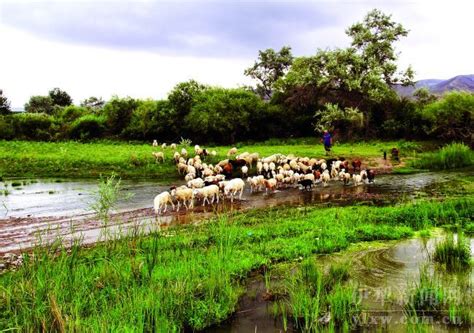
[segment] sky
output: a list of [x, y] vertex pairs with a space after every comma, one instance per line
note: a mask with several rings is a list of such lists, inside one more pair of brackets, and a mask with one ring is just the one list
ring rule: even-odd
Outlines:
[[347, 47], [350, 42], [344, 30], [356, 21], [361, 21], [367, 12], [374, 8], [381, 9], [410, 31], [408, 36], [396, 44], [401, 70], [411, 64], [416, 73], [416, 79], [440, 78], [446, 79], [456, 75], [474, 73], [474, 45], [472, 41], [474, 4], [472, 0], [431, 1], [427, 0], [336, 1], [248, 1], [218, 0], [157, 1], [81, 0], [46, 1], [0, 0], [0, 87], [13, 107], [22, 107], [32, 95], [45, 95], [55, 86], [69, 92], [76, 104], [89, 96], [98, 96], [107, 100], [113, 95], [156, 99], [165, 98], [176, 83], [192, 79], [207, 84], [226, 87], [235, 87], [252, 84], [251, 80], [243, 75], [244, 69], [252, 65], [261, 49], [272, 48], [278, 49], [285, 45], [291, 46], [295, 56], [312, 55], [319, 48]]

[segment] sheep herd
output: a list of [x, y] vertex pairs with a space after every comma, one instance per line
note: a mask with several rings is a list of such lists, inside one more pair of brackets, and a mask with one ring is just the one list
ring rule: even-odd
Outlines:
[[[347, 185], [353, 184], [354, 186], [374, 182], [375, 174], [374, 170], [361, 168], [362, 162], [357, 159], [350, 162], [342, 158], [320, 159], [279, 154], [263, 157], [256, 153], [245, 152], [240, 154], [235, 146], [227, 152], [227, 158], [214, 164], [206, 163], [209, 156], [218, 156], [215, 150], [210, 151], [195, 144], [193, 158], [184, 147], [178, 153], [176, 144], [171, 144], [170, 148], [174, 150], [173, 158], [179, 173], [187, 183], [178, 187], [174, 186], [156, 196], [154, 200], [154, 209], [156, 214], [166, 212], [169, 204], [174, 209], [179, 210], [182, 205], [186, 209], [192, 209], [195, 203], [199, 203], [211, 205], [227, 198], [232, 202], [237, 195], [241, 199], [247, 183], [251, 193], [265, 191], [265, 193], [272, 192], [280, 188], [298, 187], [302, 190], [310, 191], [315, 185], [328, 186], [330, 181], [340, 181]], [[156, 162], [162, 162], [165, 158], [163, 152], [153, 152]], [[161, 146], [164, 150], [167, 146], [164, 142]], [[153, 146], [158, 146], [155, 139]]]

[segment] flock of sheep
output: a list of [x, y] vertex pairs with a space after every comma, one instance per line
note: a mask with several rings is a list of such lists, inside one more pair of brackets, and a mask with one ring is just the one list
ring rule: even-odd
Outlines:
[[[177, 145], [172, 143], [169, 147], [174, 150], [173, 158], [179, 173], [184, 177], [186, 184], [178, 187], [174, 186], [156, 196], [154, 200], [154, 209], [156, 214], [166, 212], [168, 205], [177, 210], [183, 205], [186, 209], [194, 208], [194, 202], [201, 202], [203, 206], [207, 204], [219, 203], [220, 199], [230, 198], [232, 203], [238, 194], [240, 200], [247, 182], [251, 193], [262, 191], [273, 192], [278, 188], [299, 187], [303, 190], [311, 190], [314, 185], [321, 184], [326, 187], [331, 180], [341, 180], [346, 186], [351, 183], [355, 186], [374, 181], [375, 175], [374, 170], [361, 170], [361, 160], [353, 160], [349, 165], [349, 161], [342, 159], [319, 159], [304, 157], [297, 157], [293, 155], [274, 154], [270, 156], [260, 158], [259, 154], [245, 152], [237, 155], [237, 148], [231, 148], [227, 154], [228, 158], [215, 164], [205, 163], [207, 156], [217, 156], [216, 151], [210, 151], [203, 149], [197, 144], [194, 148], [194, 157], [190, 157], [186, 149], [182, 148], [180, 152], [176, 151]], [[152, 152], [157, 162], [164, 161], [164, 152]], [[254, 171], [255, 175], [249, 176], [250, 170]], [[165, 149], [168, 146], [164, 143], [161, 148]], [[153, 146], [158, 146], [155, 139]]]

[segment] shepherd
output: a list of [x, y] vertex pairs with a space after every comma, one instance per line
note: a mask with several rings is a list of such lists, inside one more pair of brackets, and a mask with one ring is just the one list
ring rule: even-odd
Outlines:
[[323, 138], [320, 140], [323, 142], [326, 153], [326, 155], [329, 155], [332, 145], [332, 137], [328, 130], [324, 130]]

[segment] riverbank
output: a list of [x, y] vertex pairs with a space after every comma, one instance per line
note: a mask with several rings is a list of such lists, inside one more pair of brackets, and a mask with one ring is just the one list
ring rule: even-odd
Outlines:
[[69, 249], [63, 248], [57, 243], [44, 249], [37, 248], [32, 255], [24, 257], [24, 265], [16, 272], [9, 272], [0, 276], [0, 283], [3, 288], [0, 294], [0, 329], [45, 330], [61, 330], [112, 331], [119, 329], [142, 331], [157, 328], [164, 331], [178, 331], [184, 328], [201, 329], [224, 320], [235, 311], [240, 296], [244, 292], [243, 282], [250, 273], [277, 262], [300, 260], [311, 255], [336, 252], [347, 248], [354, 243], [376, 240], [396, 240], [412, 236], [416, 230], [444, 225], [465, 227], [474, 217], [474, 199], [470, 196], [464, 199], [444, 199], [440, 201], [423, 201], [390, 207], [374, 207], [354, 206], [333, 208], [303, 207], [256, 209], [240, 213], [230, 212], [211, 219], [206, 223], [176, 227], [154, 232], [146, 236], [132, 229], [127, 238], [111, 241], [88, 248], [82, 248], [79, 240]]
[[[162, 182], [170, 182], [180, 179], [172, 160], [173, 150], [169, 148], [153, 147], [149, 144], [133, 144], [117, 141], [108, 141], [89, 143], [83, 143], [71, 141], [65, 142], [0, 141], [0, 177], [19, 177], [23, 178], [44, 177], [97, 178], [102, 174], [109, 175], [114, 172], [123, 179], [139, 179], [147, 178]], [[394, 166], [404, 166], [403, 160], [412, 156], [414, 150], [432, 149], [432, 143], [426, 142], [407, 142], [401, 141], [379, 142], [369, 142], [336, 144], [333, 149], [334, 156], [351, 159], [358, 158], [368, 167], [376, 168], [385, 173], [390, 172]], [[268, 156], [275, 153], [290, 154], [302, 156], [325, 158], [325, 151], [321, 144], [313, 138], [290, 141], [281, 141], [273, 140], [265, 142], [252, 144], [237, 144], [239, 151], [257, 152], [262, 156]], [[209, 162], [215, 162], [225, 158], [230, 146], [205, 147], [216, 151], [218, 155]], [[391, 164], [389, 151], [394, 147], [401, 148], [402, 163]], [[165, 163], [156, 163], [152, 155], [152, 151], [165, 151]], [[389, 160], [383, 160], [383, 151], [387, 151]], [[192, 152], [193, 147], [186, 147], [187, 151]], [[183, 146], [178, 146], [179, 151]]]

